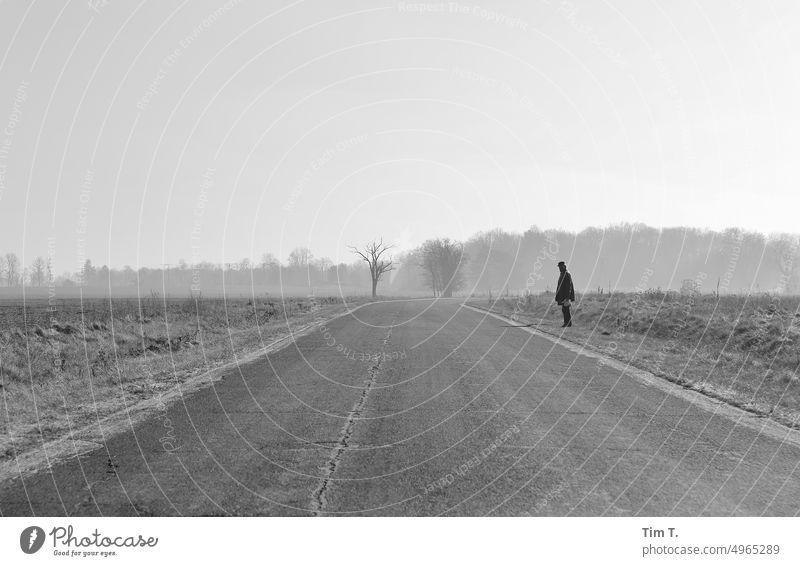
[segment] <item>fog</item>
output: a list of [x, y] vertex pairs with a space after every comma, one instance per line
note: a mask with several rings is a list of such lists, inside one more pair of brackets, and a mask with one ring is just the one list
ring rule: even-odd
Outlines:
[[[725, 294], [776, 293], [793, 294], [800, 292], [800, 255], [797, 235], [781, 234], [768, 235], [737, 229], [718, 231], [679, 227], [660, 229], [639, 224], [623, 224], [602, 228], [588, 228], [579, 232], [532, 228], [521, 234], [498, 229], [476, 234], [462, 242], [451, 241], [462, 256], [452, 261], [445, 276], [431, 278], [424, 255], [430, 240], [416, 249], [390, 249], [394, 269], [384, 274], [378, 285], [379, 296], [428, 296], [438, 294], [461, 296], [553, 292], [558, 273], [555, 263], [564, 260], [571, 272], [578, 292], [613, 292], [655, 289], [680, 290], [688, 285], [698, 291]], [[306, 248], [296, 248], [284, 262], [267, 252], [257, 261], [246, 258], [234, 263], [216, 264], [205, 262], [154, 267], [113, 269], [87, 261], [80, 272], [52, 275], [45, 260], [35, 260], [31, 266], [17, 265], [15, 275], [10, 279], [6, 258], [0, 266], [0, 297], [19, 297], [24, 290], [27, 297], [42, 298], [52, 294], [64, 298], [83, 296], [145, 296], [184, 297], [202, 294], [206, 296], [248, 296], [367, 295], [372, 291], [368, 265], [354, 254], [352, 262], [336, 264]], [[44, 261], [44, 273], [35, 274]], [[448, 284], [455, 275], [457, 284]]]

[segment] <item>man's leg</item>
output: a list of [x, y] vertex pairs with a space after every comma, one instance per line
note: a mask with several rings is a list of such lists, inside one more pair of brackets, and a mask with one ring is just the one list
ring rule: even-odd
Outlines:
[[562, 306], [562, 311], [564, 322], [564, 326], [570, 326], [572, 325], [571, 320], [570, 307], [568, 306]]

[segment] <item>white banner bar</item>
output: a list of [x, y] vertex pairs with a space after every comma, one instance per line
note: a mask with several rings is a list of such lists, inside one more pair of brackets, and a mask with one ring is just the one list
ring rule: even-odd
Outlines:
[[446, 564], [554, 564], [558, 563], [669, 564], [800, 564], [800, 518], [408, 518], [72, 518], [0, 518], [0, 556], [3, 564], [94, 563], [117, 564], [178, 564], [197, 559], [200, 563], [250, 563], [258, 557], [270, 563], [311, 563], [352, 566], [354, 562], [394, 565], [441, 563]]

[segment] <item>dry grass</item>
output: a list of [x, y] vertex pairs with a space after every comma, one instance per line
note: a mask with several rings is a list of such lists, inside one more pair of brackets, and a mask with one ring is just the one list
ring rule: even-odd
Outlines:
[[35, 443], [57, 437], [94, 419], [112, 414], [125, 406], [150, 397], [192, 377], [253, 351], [286, 334], [290, 325], [294, 328], [347, 309], [340, 298], [317, 297], [313, 304], [307, 299], [212, 300], [202, 299], [164, 300], [155, 295], [146, 299], [108, 299], [59, 301], [54, 310], [49, 310], [47, 301], [37, 301], [20, 306], [19, 302], [0, 304], [0, 388], [4, 418], [0, 422], [0, 459], [10, 457]]
[[[564, 333], [564, 337], [596, 349], [658, 375], [795, 427], [800, 426], [800, 297], [771, 295], [727, 296], [652, 291], [609, 295], [588, 294], [580, 296], [573, 310], [574, 326]], [[492, 310], [530, 322], [542, 330], [562, 334], [560, 308], [553, 302], [552, 294], [518, 298], [510, 297], [496, 300]], [[478, 306], [488, 306], [485, 300], [472, 302]]]

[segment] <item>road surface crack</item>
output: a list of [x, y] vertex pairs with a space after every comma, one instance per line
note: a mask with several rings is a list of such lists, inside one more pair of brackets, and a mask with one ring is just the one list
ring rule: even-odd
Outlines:
[[[350, 446], [350, 440], [354, 432], [356, 424], [363, 412], [370, 392], [377, 380], [382, 364], [384, 356], [378, 356], [376, 360], [370, 367], [362, 388], [360, 396], [348, 414], [346, 421], [340, 432], [339, 437], [329, 456], [327, 463], [323, 468], [325, 472], [312, 496], [311, 509], [313, 515], [318, 516], [323, 513], [327, 503], [326, 497], [336, 471], [344, 454]], [[394, 319], [388, 329], [381, 346], [384, 353], [392, 334]]]

